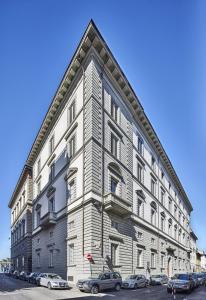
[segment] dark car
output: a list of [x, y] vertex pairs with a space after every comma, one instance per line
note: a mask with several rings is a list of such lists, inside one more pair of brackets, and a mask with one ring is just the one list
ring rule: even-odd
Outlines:
[[196, 288], [200, 286], [200, 279], [199, 281], [197, 273], [192, 273], [191, 275], [193, 279], [194, 283], [194, 288]]
[[19, 279], [20, 272], [17, 270], [15, 270], [12, 275], [14, 278]]
[[38, 272], [32, 272], [28, 277], [28, 282], [33, 284], [37, 284], [37, 280], [36, 282], [37, 277], [41, 274]]
[[184, 273], [182, 274], [177, 274], [173, 277], [172, 278], [168, 283], [167, 288], [167, 292], [170, 293], [174, 290], [177, 291], [183, 291], [188, 292], [188, 293], [192, 291], [195, 285], [194, 281], [192, 277], [192, 274], [188, 273]]
[[30, 274], [30, 272], [28, 272], [22, 271], [19, 276], [19, 279], [26, 281], [27, 281]]
[[121, 288], [122, 284], [122, 279], [121, 275], [117, 272], [104, 272], [106, 273], [101, 273], [96, 277], [91, 277], [87, 279], [77, 281], [77, 287], [78, 287], [80, 291], [89, 292], [93, 293], [91, 294], [96, 294], [100, 291], [106, 290], [109, 289], [114, 289], [118, 292]]

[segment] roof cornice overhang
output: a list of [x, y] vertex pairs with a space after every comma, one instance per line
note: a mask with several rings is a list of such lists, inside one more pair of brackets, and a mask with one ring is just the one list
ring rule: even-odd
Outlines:
[[190, 232], [191, 238], [192, 236], [194, 240], [197, 241], [198, 239], [198, 238], [193, 231]]
[[91, 20], [74, 54], [68, 67], [58, 88], [37, 135], [27, 159], [27, 165], [33, 165], [35, 159], [38, 154], [38, 150], [55, 115], [65, 95], [69, 89], [86, 55], [92, 46], [94, 47], [104, 63], [104, 67], [110, 74], [117, 84], [119, 88], [126, 98], [131, 108], [132, 106], [133, 113], [143, 129], [150, 142], [156, 150], [160, 158], [175, 184], [178, 191], [182, 196], [190, 212], [193, 210], [192, 206], [176, 173], [154, 129], [145, 113], [143, 108], [138, 98], [120, 67], [93, 21]]
[[18, 181], [16, 185], [13, 193], [8, 205], [9, 209], [10, 207], [11, 209], [14, 202], [15, 201], [18, 194], [25, 181], [27, 177], [27, 176], [32, 174], [32, 169], [29, 165], [25, 165], [19, 177]]

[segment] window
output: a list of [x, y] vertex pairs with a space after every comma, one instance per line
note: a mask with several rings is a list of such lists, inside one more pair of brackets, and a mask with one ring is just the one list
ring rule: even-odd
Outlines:
[[22, 267], [24, 267], [24, 263], [25, 261], [24, 256], [22, 256]]
[[175, 224], [174, 229], [174, 237], [177, 241], [177, 226]]
[[168, 233], [171, 237], [172, 233], [172, 229], [171, 218], [168, 222]]
[[73, 265], [74, 263], [74, 244], [70, 244], [69, 247], [69, 265]]
[[75, 118], [75, 113], [76, 115], [75, 108], [75, 101], [73, 101], [73, 102], [70, 106], [68, 110], [68, 124], [70, 125], [73, 121]]
[[69, 144], [69, 155], [70, 159], [74, 156], [75, 152], [75, 136], [74, 136], [70, 139]]
[[155, 243], [155, 239], [153, 238], [151, 238], [151, 243], [154, 247]]
[[117, 229], [118, 231], [118, 222], [116, 222], [112, 220], [111, 225], [111, 227]]
[[165, 229], [165, 219], [162, 215], [161, 217], [161, 230], [164, 231]]
[[73, 179], [69, 184], [69, 200], [70, 202], [74, 200], [75, 198], [75, 180]]
[[143, 182], [143, 168], [141, 164], [139, 163], [137, 163], [137, 179], [141, 182]]
[[22, 233], [24, 237], [25, 234], [25, 220], [23, 220], [22, 225]]
[[73, 230], [75, 226], [74, 225], [74, 221], [72, 221], [68, 223], [68, 228], [69, 230]]
[[172, 212], [172, 199], [170, 197], [168, 200], [168, 209], [171, 214]]
[[143, 239], [143, 235], [142, 232], [137, 232], [137, 237], [140, 241], [141, 240]]
[[163, 182], [164, 180], [164, 173], [161, 169], [161, 178]]
[[54, 149], [54, 135], [50, 138], [49, 143], [49, 154], [51, 155], [53, 153]]
[[161, 242], [161, 248], [164, 249], [164, 242]]
[[25, 190], [22, 194], [22, 199], [23, 205], [24, 207], [26, 201], [25, 194]]
[[118, 107], [116, 103], [115, 103], [113, 99], [111, 101], [111, 115], [113, 119], [117, 122], [118, 122]]
[[161, 192], [160, 197], [161, 195], [161, 202], [163, 206], [165, 203], [165, 192], [161, 187]]
[[111, 261], [113, 266], [116, 266], [118, 263], [118, 245], [113, 243], [111, 245]]
[[52, 163], [50, 167], [50, 181], [52, 181], [54, 179], [55, 175], [55, 163]]
[[115, 194], [117, 194], [118, 181], [112, 177], [111, 178], [111, 192]]
[[118, 139], [115, 135], [111, 133], [111, 153], [116, 157], [118, 157]]
[[179, 212], [179, 221], [181, 224], [181, 212]]
[[151, 223], [152, 225], [156, 225], [156, 210], [153, 208], [151, 208]]
[[37, 267], [40, 267], [40, 253], [37, 253]]
[[169, 181], [169, 193], [171, 190], [171, 183]]
[[143, 250], [141, 249], [137, 249], [137, 267], [142, 267], [143, 265]]
[[53, 198], [49, 199], [49, 212], [55, 212], [55, 200], [56, 199]]
[[37, 197], [41, 192], [41, 181], [39, 180], [37, 184]]
[[41, 215], [41, 209], [39, 208], [36, 212], [36, 223], [38, 227], [40, 225]]
[[53, 250], [50, 250], [49, 253], [49, 267], [53, 267]]
[[41, 160], [40, 157], [37, 163], [37, 175], [40, 173], [41, 169]]
[[176, 219], [177, 213], [177, 207], [178, 206], [174, 205], [174, 215]]
[[151, 252], [151, 268], [155, 268], [156, 267], [156, 263], [155, 254], [154, 252]]
[[143, 201], [142, 200], [138, 198], [137, 201], [137, 216], [138, 216], [142, 218], [143, 218], [144, 210], [143, 205]]
[[143, 142], [142, 138], [138, 136], [137, 148], [139, 153], [142, 155], [143, 155]]
[[153, 171], [155, 171], [155, 159], [152, 155], [151, 157], [151, 166]]
[[16, 265], [18, 269], [19, 263], [19, 261], [17, 257], [16, 261]]
[[155, 197], [156, 193], [156, 182], [154, 178], [151, 178], [151, 192]]
[[165, 262], [165, 258], [164, 255], [161, 255], [161, 268], [164, 268], [165, 267], [164, 260]]

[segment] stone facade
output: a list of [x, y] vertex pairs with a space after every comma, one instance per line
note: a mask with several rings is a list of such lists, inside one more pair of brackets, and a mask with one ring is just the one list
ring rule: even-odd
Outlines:
[[[109, 49], [93, 22], [90, 23], [55, 96], [27, 159], [27, 163], [33, 167], [33, 210], [32, 269], [44, 272], [51, 271], [60, 274], [69, 281], [74, 283], [80, 278], [99, 273], [103, 270], [117, 270], [124, 276], [133, 273], [143, 273], [148, 277], [153, 274], [164, 273], [171, 276], [178, 271], [191, 271], [190, 256], [190, 216], [192, 207], [170, 162], [139, 101]], [[93, 256], [93, 262], [90, 264], [86, 257], [87, 253]]]
[[9, 208], [11, 209], [11, 265], [12, 269], [22, 271], [26, 271], [28, 272], [32, 270], [32, 215], [32, 172], [30, 167], [25, 166], [16, 187], [9, 204]]

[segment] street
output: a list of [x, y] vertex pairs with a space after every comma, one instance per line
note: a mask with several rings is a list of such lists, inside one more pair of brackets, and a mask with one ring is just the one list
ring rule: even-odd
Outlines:
[[[71, 288], [70, 290], [50, 290], [46, 288], [36, 286], [20, 280], [5, 276], [4, 274], [0, 274], [0, 300], [33, 300], [31, 299], [38, 300], [59, 300], [76, 299], [76, 298], [84, 300], [95, 299], [101, 298], [105, 300], [113, 298], [120, 300], [130, 299], [141, 300], [166, 300], [164, 299], [171, 300], [175, 297], [167, 293], [166, 286], [153, 286], [136, 290], [122, 290], [118, 292], [111, 291], [94, 295], [83, 293], [79, 291], [75, 288]], [[180, 293], [176, 295], [176, 300], [206, 300], [206, 287], [200, 287], [188, 295]]]

